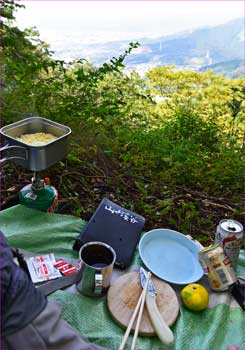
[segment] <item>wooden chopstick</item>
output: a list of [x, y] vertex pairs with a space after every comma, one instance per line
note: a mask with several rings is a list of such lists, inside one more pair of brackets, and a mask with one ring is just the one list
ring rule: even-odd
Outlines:
[[123, 350], [128, 338], [130, 332], [133, 324], [135, 320], [137, 314], [141, 304], [143, 296], [143, 289], [140, 296], [140, 297], [135, 308], [132, 316], [129, 323], [123, 338], [121, 343], [119, 347], [119, 350]]
[[[141, 305], [143, 304], [144, 307], [145, 298], [147, 290], [149, 280], [151, 276], [151, 275], [150, 271], [147, 276], [147, 279], [144, 288], [141, 293], [140, 297], [135, 308], [132, 316], [129, 322], [128, 326], [124, 335], [121, 343], [119, 347], [119, 350], [123, 350], [128, 338], [130, 332], [134, 322], [137, 314], [141, 306], [142, 309], [141, 314], [141, 316], [139, 313], [140, 318], [139, 323], [137, 319], [136, 329], [137, 328], [137, 324], [140, 323], [141, 317], [143, 312], [143, 308]], [[136, 340], [136, 338], [134, 342], [135, 344]], [[138, 331], [137, 329], [137, 333], [138, 335]], [[137, 334], [136, 337], [137, 339]], [[139, 329], [139, 326], [138, 327]]]
[[135, 330], [131, 347], [131, 350], [134, 350], [136, 342], [138, 335], [140, 325], [142, 317], [145, 302], [146, 294], [147, 292], [149, 279], [151, 278], [151, 274], [152, 273], [148, 272], [147, 277], [143, 291], [143, 294], [142, 299], [138, 316]]

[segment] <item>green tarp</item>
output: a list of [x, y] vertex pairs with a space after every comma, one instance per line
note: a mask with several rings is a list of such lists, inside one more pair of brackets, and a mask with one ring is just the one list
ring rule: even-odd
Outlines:
[[[176, 322], [172, 327], [175, 339], [172, 349], [179, 350], [244, 350], [244, 315], [240, 307], [228, 293], [210, 293], [210, 305], [208, 309], [200, 313], [190, 312], [180, 305], [180, 312]], [[10, 245], [35, 253], [53, 253], [57, 256], [72, 258], [77, 258], [78, 254], [71, 250], [74, 240], [86, 223], [78, 218], [65, 215], [44, 213], [18, 205], [0, 212], [1, 222], [1, 229], [7, 238]], [[57, 291], [48, 297], [63, 304], [63, 318], [92, 342], [117, 350], [125, 330], [121, 329], [111, 318], [107, 308], [106, 300], [96, 300], [80, 295], [73, 294], [68, 291]], [[141, 350], [154, 350], [167, 349], [160, 342], [157, 337], [148, 338], [139, 336], [136, 349]], [[244, 251], [240, 252], [237, 274], [241, 276], [244, 272]], [[131, 265], [137, 266], [142, 265], [137, 249]], [[132, 337], [130, 337], [125, 350], [130, 349]], [[205, 276], [199, 283], [207, 282]], [[174, 287], [178, 295], [180, 291]]]

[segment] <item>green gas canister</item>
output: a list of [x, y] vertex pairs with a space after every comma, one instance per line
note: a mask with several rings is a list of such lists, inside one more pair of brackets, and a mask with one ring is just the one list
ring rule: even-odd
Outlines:
[[50, 179], [48, 178], [42, 179], [38, 179], [35, 177], [32, 178], [32, 183], [27, 185], [20, 190], [19, 195], [19, 200], [21, 204], [31, 208], [52, 213], [57, 205], [58, 201], [58, 192], [54, 187], [50, 185]]

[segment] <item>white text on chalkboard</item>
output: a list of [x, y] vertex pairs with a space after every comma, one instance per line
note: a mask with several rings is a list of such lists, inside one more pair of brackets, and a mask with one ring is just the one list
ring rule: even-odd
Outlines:
[[106, 204], [105, 209], [106, 210], [110, 212], [112, 213], [110, 214], [114, 214], [118, 215], [124, 220], [128, 222], [133, 224], [138, 223], [137, 218], [132, 215], [131, 214], [126, 212], [119, 209], [117, 210], [112, 208], [112, 206], [107, 206]]

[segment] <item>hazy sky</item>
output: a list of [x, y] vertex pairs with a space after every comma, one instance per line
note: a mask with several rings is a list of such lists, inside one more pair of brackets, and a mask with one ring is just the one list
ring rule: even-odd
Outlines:
[[70, 40], [71, 36], [75, 38], [79, 38], [80, 42], [85, 44], [97, 42], [104, 42], [112, 40], [127, 39], [137, 39], [143, 36], [155, 37], [208, 25], [212, 26], [227, 22], [227, 21], [244, 16], [244, 1], [151, 1], [73, 1], [50, 1], [46, 0], [32, 1], [25, 0], [20, 2], [25, 4], [26, 8], [18, 10], [16, 17], [18, 25], [22, 29], [26, 27], [36, 26], [40, 33], [41, 38], [49, 43], [54, 48], [57, 43], [66, 45], [66, 40]]

